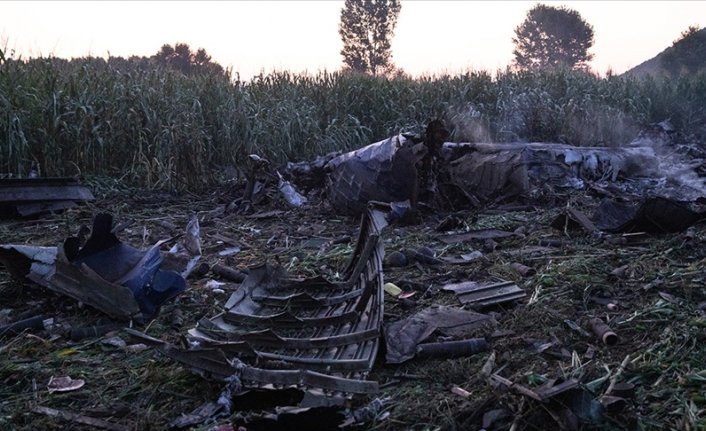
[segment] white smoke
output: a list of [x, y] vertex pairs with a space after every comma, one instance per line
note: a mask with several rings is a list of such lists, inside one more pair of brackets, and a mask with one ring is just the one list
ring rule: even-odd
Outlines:
[[650, 146], [654, 149], [658, 162], [658, 171], [654, 191], [666, 197], [682, 201], [695, 201], [700, 198], [706, 198], [706, 179], [698, 175], [696, 169], [706, 163], [703, 158], [695, 158], [688, 154], [690, 147], [686, 145], [678, 145], [672, 142], [671, 138], [666, 133], [642, 135], [629, 145], [642, 146]]
[[487, 120], [483, 115], [481, 111], [472, 104], [469, 104], [462, 108], [450, 107], [448, 111], [449, 122], [454, 130], [455, 137], [455, 141], [460, 142], [492, 142], [492, 138], [487, 124]]

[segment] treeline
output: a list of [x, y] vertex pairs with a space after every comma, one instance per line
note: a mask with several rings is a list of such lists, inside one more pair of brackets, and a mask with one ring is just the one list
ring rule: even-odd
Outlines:
[[420, 132], [430, 119], [441, 118], [452, 128], [452, 141], [528, 141], [561, 142], [576, 145], [622, 145], [632, 140], [646, 125], [668, 119], [684, 137], [702, 142], [706, 135], [706, 76], [683, 76], [677, 79], [637, 79], [613, 76], [602, 78], [586, 72], [564, 70], [542, 71], [469, 72], [462, 75], [412, 78], [401, 75], [391, 78], [340, 72], [299, 75], [282, 72], [259, 76], [248, 83], [209, 67], [187, 74], [167, 65], [160, 66], [141, 58], [107, 58], [6, 60], [0, 64], [0, 175], [26, 176], [33, 161], [39, 165], [42, 175], [111, 175], [133, 185], [169, 190], [198, 189], [223, 179], [223, 166], [239, 166], [253, 152], [277, 162], [305, 160], [333, 151], [353, 149], [403, 131]]

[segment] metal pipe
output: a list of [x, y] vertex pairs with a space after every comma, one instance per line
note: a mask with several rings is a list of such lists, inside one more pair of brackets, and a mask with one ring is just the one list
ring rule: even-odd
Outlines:
[[452, 358], [469, 356], [489, 349], [487, 342], [484, 338], [475, 338], [463, 340], [438, 343], [427, 343], [417, 345], [416, 358]]
[[616, 333], [607, 325], [599, 318], [595, 318], [590, 321], [593, 332], [602, 340], [605, 345], [611, 346], [615, 345], [618, 341], [618, 337]]

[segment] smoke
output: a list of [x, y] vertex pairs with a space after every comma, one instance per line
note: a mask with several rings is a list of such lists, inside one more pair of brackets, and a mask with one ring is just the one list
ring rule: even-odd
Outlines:
[[635, 119], [618, 108], [612, 107], [600, 102], [591, 101], [580, 107], [567, 108], [565, 114], [563, 135], [566, 136], [566, 142], [572, 145], [581, 146], [594, 146], [617, 147], [624, 145], [634, 139], [639, 133], [641, 128]]
[[489, 130], [488, 121], [483, 115], [480, 110], [476, 108], [473, 104], [469, 104], [462, 108], [450, 107], [448, 111], [449, 118], [449, 122], [454, 131], [453, 140], [457, 142], [492, 142], [493, 140]]
[[556, 142], [576, 146], [617, 146], [622, 145], [634, 138], [640, 130], [637, 122], [631, 116], [599, 99], [594, 99], [588, 96], [581, 98], [558, 99], [542, 88], [519, 89], [502, 88], [493, 106], [467, 104], [465, 107], [449, 110], [453, 125], [459, 127], [461, 132], [469, 141], [500, 142]]
[[699, 176], [696, 169], [704, 165], [706, 155], [694, 146], [675, 143], [673, 138], [668, 133], [660, 132], [656, 133], [643, 133], [629, 145], [650, 146], [654, 149], [658, 162], [658, 172], [654, 192], [669, 198], [682, 201], [695, 201], [701, 198], [706, 198], [706, 178]]

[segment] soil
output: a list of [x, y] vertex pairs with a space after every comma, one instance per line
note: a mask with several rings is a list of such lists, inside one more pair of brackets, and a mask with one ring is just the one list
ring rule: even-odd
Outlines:
[[[351, 428], [388, 430], [407, 429], [489, 430], [604, 429], [703, 429], [706, 425], [705, 317], [706, 226], [700, 222], [681, 233], [643, 236], [593, 235], [580, 230], [559, 230], [549, 226], [567, 204], [589, 212], [598, 197], [582, 194], [558, 196], [554, 203], [519, 207], [517, 212], [495, 208], [441, 212], [422, 207], [416, 224], [390, 224], [384, 234], [386, 252], [428, 247], [439, 260], [480, 251], [483, 256], [462, 264], [435, 264], [433, 259], [385, 268], [385, 280], [416, 293], [403, 300], [386, 294], [385, 323], [393, 322], [435, 304], [463, 307], [454, 294], [440, 288], [449, 283], [513, 281], [527, 296], [478, 310], [494, 317], [498, 325], [486, 335], [489, 350], [462, 358], [411, 360], [399, 365], [385, 365], [383, 347], [369, 377], [381, 383], [378, 397], [353, 396], [344, 414], [379, 400], [366, 423]], [[210, 381], [148, 347], [126, 347], [140, 345], [122, 330], [74, 341], [59, 331], [28, 330], [0, 340], [0, 430], [117, 429], [153, 430], [170, 429], [170, 422], [219, 397], [224, 384]], [[284, 267], [291, 275], [336, 277], [352, 251], [359, 224], [357, 218], [337, 216], [320, 196], [311, 196], [306, 207], [292, 208], [272, 188], [249, 208], [232, 204], [244, 191], [236, 183], [199, 194], [176, 195], [125, 189], [102, 194], [96, 201], [34, 220], [5, 220], [0, 223], [1, 242], [52, 246], [75, 234], [99, 212], [112, 212], [117, 223], [130, 222], [118, 235], [121, 240], [141, 249], [181, 234], [192, 215], [199, 216], [203, 263], [241, 269], [264, 262]], [[0, 266], [0, 325], [39, 314], [53, 319], [57, 329], [98, 325], [107, 318], [98, 311], [31, 283], [19, 282]], [[213, 316], [237, 285], [206, 271], [188, 279], [187, 291], [163, 306], [158, 316], [135, 329], [168, 342], [185, 346], [185, 334], [200, 318]], [[259, 399], [234, 399], [232, 414], [188, 429], [266, 429], [256, 420], [274, 411], [275, 395]], [[480, 229], [496, 229], [517, 233], [509, 237], [445, 244], [438, 236]], [[607, 346], [592, 332], [590, 320], [599, 317], [617, 334], [617, 344]], [[64, 392], [48, 392], [49, 379], [62, 376], [84, 380], [82, 388]], [[531, 394], [575, 378], [577, 387], [541, 401]], [[307, 424], [305, 429], [330, 429], [323, 413]], [[455, 221], [445, 232], [435, 228], [451, 215]], [[512, 268], [516, 262], [533, 269], [523, 276]], [[242, 250], [224, 257], [217, 253], [236, 245]], [[616, 402], [616, 385], [628, 387]], [[176, 313], [183, 315], [183, 325], [172, 325]], [[226, 282], [214, 289], [213, 279]]]

